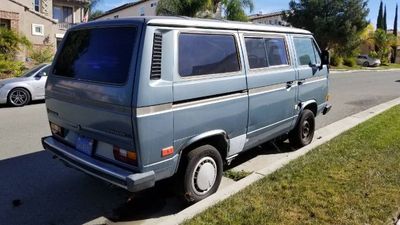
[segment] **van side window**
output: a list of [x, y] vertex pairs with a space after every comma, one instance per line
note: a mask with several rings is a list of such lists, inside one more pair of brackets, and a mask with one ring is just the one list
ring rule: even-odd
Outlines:
[[237, 47], [235, 39], [233, 35], [211, 34], [196, 34], [182, 33], [179, 37], [179, 72], [180, 76], [184, 77], [200, 75], [226, 73], [240, 71], [240, 66]]
[[249, 61], [249, 65], [251, 69], [263, 68], [271, 66], [288, 65], [288, 61], [289, 62], [284, 38], [247, 38], [246, 36], [245, 40], [247, 52], [247, 56]]
[[250, 68], [252, 69], [268, 67], [268, 61], [266, 52], [265, 47], [265, 43], [263, 38], [245, 38], [245, 42], [247, 51], [247, 55], [249, 63]]
[[[296, 51], [297, 59], [299, 65], [315, 65], [318, 63], [320, 63], [320, 59], [319, 54], [316, 50], [315, 44], [311, 38], [294, 38], [294, 43]], [[316, 60], [318, 56], [319, 60]]]
[[269, 66], [286, 65], [288, 65], [288, 60], [286, 48], [284, 39], [282, 38], [267, 38], [265, 39], [266, 45], [266, 47], [268, 55]]

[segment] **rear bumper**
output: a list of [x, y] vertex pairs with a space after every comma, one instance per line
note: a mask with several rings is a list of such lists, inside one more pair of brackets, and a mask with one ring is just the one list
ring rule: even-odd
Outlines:
[[155, 182], [155, 173], [152, 171], [141, 173], [132, 173], [132, 171], [101, 161], [79, 152], [72, 148], [58, 141], [51, 136], [42, 138], [42, 144], [45, 149], [50, 151], [60, 159], [73, 167], [78, 169], [86, 173], [123, 188], [131, 192], [137, 192], [154, 186]]
[[326, 104], [324, 108], [322, 113], [324, 114], [322, 115], [325, 115], [331, 110], [332, 106], [331, 104]]

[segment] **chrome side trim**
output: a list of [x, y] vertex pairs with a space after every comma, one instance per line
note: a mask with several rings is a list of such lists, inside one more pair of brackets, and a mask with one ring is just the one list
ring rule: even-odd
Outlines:
[[308, 84], [322, 81], [327, 80], [327, 78], [322, 76], [317, 76], [319, 77], [314, 77], [305, 79], [305, 81], [303, 81], [303, 84]]
[[146, 168], [151, 167], [159, 164], [174, 160], [179, 157], [179, 154], [176, 154], [176, 155], [168, 159], [163, 160], [158, 162], [146, 165], [143, 167]]
[[287, 85], [286, 81], [285, 83], [281, 83], [272, 85], [266, 86], [255, 88], [249, 89], [249, 95], [252, 96], [267, 93], [276, 91], [286, 89]]
[[270, 127], [274, 126], [287, 121], [295, 118], [299, 116], [297, 115], [296, 114], [295, 116], [285, 119], [269, 125], [264, 127], [262, 127], [250, 132], [247, 133], [250, 134], [257, 132], [261, 130], [266, 129]]
[[245, 97], [247, 97], [247, 92], [242, 92], [244, 93], [237, 93], [229, 95], [226, 95], [218, 97], [205, 99], [192, 101], [183, 103], [175, 104], [172, 105], [173, 112], [174, 111], [175, 111], [196, 107], [212, 104], [218, 103], [220, 102], [233, 100]]
[[168, 112], [181, 110], [196, 107], [227, 101], [238, 99], [243, 97], [247, 97], [247, 92], [242, 92], [244, 93], [238, 93], [227, 95], [217, 97], [213, 97], [205, 99], [190, 101], [188, 102], [175, 104], [169, 103], [159, 105], [143, 107], [139, 108], [136, 109], [136, 113], [137, 117], [145, 117], [149, 116], [156, 115]]
[[138, 108], [136, 109], [136, 113], [137, 117], [142, 117], [154, 115], [160, 114], [171, 111], [172, 107], [172, 103], [167, 103], [165, 104], [157, 105], [144, 107]]

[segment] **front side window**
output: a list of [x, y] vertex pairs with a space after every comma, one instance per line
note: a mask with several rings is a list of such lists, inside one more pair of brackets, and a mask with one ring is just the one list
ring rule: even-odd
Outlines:
[[299, 65], [315, 65], [320, 62], [320, 58], [315, 45], [312, 39], [310, 38], [294, 38], [294, 43], [296, 51], [297, 59]]
[[108, 28], [98, 28], [77, 30], [69, 32], [59, 55], [56, 60], [53, 72], [55, 75], [82, 80], [119, 84], [122, 84], [126, 82], [128, 75], [136, 37], [137, 29], [134, 27], [110, 27]]
[[179, 35], [179, 72], [180, 76], [185, 77], [198, 75], [217, 74], [240, 71], [240, 66], [236, 42], [233, 35], [213, 34], [192, 34], [184, 33]]

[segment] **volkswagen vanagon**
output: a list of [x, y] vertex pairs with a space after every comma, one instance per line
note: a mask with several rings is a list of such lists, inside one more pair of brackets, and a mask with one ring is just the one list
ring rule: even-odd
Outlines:
[[288, 135], [291, 144], [297, 147], [305, 146], [312, 141], [315, 127], [315, 117], [320, 114], [326, 114], [331, 107], [328, 103], [328, 53], [320, 51], [311, 33], [305, 30], [286, 27], [259, 25], [221, 21], [166, 17], [142, 17], [136, 18], [97, 21], [75, 26], [67, 32], [51, 68], [46, 87], [46, 105], [52, 136], [42, 138], [43, 147], [71, 166], [130, 191], [135, 192], [154, 186], [156, 182], [173, 176], [179, 178], [179, 185], [187, 201], [192, 202], [199, 201], [216, 192], [221, 180], [224, 163], [228, 163], [242, 152], [283, 135]]

